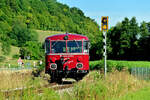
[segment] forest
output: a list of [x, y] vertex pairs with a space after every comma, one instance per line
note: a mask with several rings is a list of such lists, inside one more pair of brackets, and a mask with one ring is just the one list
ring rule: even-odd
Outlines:
[[[20, 56], [22, 57], [27, 56], [31, 56], [31, 59], [40, 59], [44, 55], [43, 44], [36, 39], [39, 37], [35, 30], [44, 30], [59, 31], [72, 33], [81, 34], [88, 36], [90, 40], [91, 45], [90, 52], [90, 60], [97, 60], [103, 58], [103, 36], [100, 30], [100, 26], [95, 22], [95, 20], [88, 17], [84, 15], [84, 12], [78, 8], [74, 7], [69, 7], [68, 5], [57, 2], [57, 0], [0, 0], [0, 42], [2, 45], [2, 51], [6, 56], [10, 51], [10, 45], [16, 46], [20, 48]], [[114, 26], [109, 29], [107, 33], [107, 41], [108, 59], [125, 60], [150, 60], [150, 48], [149, 44], [150, 40], [150, 22], [144, 22], [144, 18], [142, 23], [137, 23], [136, 17], [132, 17], [131, 19], [125, 17], [123, 21], [119, 22]]]

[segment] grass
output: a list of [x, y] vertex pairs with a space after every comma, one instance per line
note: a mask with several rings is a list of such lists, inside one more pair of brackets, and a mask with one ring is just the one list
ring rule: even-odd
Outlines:
[[[33, 88], [23, 90], [20, 92], [12, 92], [11, 94], [7, 95], [3, 94], [5, 93], [0, 93], [0, 99], [14, 99], [33, 100], [81, 100], [147, 100], [149, 99], [146, 99], [150, 97], [149, 92], [150, 94], [150, 86], [148, 81], [140, 80], [138, 80], [134, 77], [127, 72], [129, 71], [118, 72], [120, 71], [115, 71], [111, 73], [108, 73], [106, 77], [104, 78], [103, 74], [100, 74], [100, 71], [92, 71], [81, 81], [75, 84], [71, 91], [67, 91], [60, 94], [56, 91], [52, 89], [46, 88], [42, 88], [42, 94], [39, 94], [38, 90], [40, 85], [45, 84], [47, 84], [47, 81], [42, 80], [42, 78], [40, 77], [34, 78], [34, 81], [29, 71], [27, 74], [22, 74], [20, 72], [16, 72], [19, 74], [13, 75], [16, 73], [11, 73], [7, 72], [12, 75], [8, 75], [10, 78], [6, 78], [6, 75], [3, 74], [2, 76], [4, 77], [5, 76], [4, 80], [7, 79], [8, 79], [7, 82], [5, 81], [1, 84], [3, 80], [0, 80], [0, 85], [1, 89], [8, 89], [22, 86], [22, 85], [26, 86], [25, 85], [29, 87], [31, 85], [36, 87], [38, 88], [32, 89]], [[144, 99], [139, 99], [139, 98], [143, 98]], [[10, 84], [6, 84], [6, 83], [10, 83]], [[23, 82], [18, 82], [21, 81]], [[14, 85], [11, 84], [13, 84], [14, 82]], [[0, 76], [1, 78], [1, 74]], [[16, 86], [15, 84], [16, 82]]]
[[0, 71], [0, 78], [1, 76], [0, 81], [0, 89], [3, 90], [13, 89], [16, 88], [25, 87], [25, 86], [29, 81], [31, 77], [30, 78], [31, 73], [32, 72], [28, 70], [24, 70], [23, 72], [18, 71], [14, 71], [8, 70], [10, 71], [6, 70], [2, 70], [4, 71]]
[[[32, 70], [15, 71], [9, 71], [5, 70], [7, 71], [0, 71], [0, 100], [4, 100], [8, 99], [9, 100], [40, 100], [49, 100], [47, 99], [54, 100], [60, 100], [59, 95], [54, 90], [46, 88], [41, 88], [43, 85], [47, 85], [49, 84], [48, 80], [45, 80], [46, 75], [42, 73], [44, 73], [45, 72], [40, 73], [40, 76], [38, 77], [34, 77], [32, 73]], [[23, 90], [17, 91], [12, 91], [11, 93], [11, 90], [17, 89], [18, 88], [24, 88]], [[38, 91], [40, 88], [43, 93], [41, 96]], [[7, 93], [2, 91], [10, 91]]]
[[[8, 59], [2, 62], [0, 62], [0, 68], [19, 68], [20, 66], [19, 67], [17, 60], [19, 59]], [[21, 68], [32, 67], [34, 66], [34, 62], [35, 62], [37, 67], [38, 63], [38, 60], [29, 60], [23, 59], [24, 67]], [[10, 65], [9, 66], [9, 64], [10, 64]]]
[[0, 67], [8, 67], [8, 64], [11, 64], [13, 66], [17, 66], [17, 59], [14, 59], [13, 56], [15, 55], [19, 55], [19, 48], [14, 46], [11, 46], [11, 51], [8, 55], [4, 55], [1, 49], [1, 42], [0, 45], [0, 57], [4, 59], [1, 59], [0, 63]]
[[10, 58], [11, 60], [14, 55], [18, 55], [19, 53], [19, 48], [14, 46], [11, 46], [11, 53], [10, 51], [9, 55], [3, 55], [3, 53], [1, 49], [2, 49], [1, 46], [2, 44], [0, 42], [0, 56], [4, 56], [9, 60]]
[[[134, 77], [132, 76], [127, 72], [126, 71], [122, 72], [114, 71], [116, 72], [110, 73], [107, 75], [108, 76], [104, 78], [103, 75], [101, 75], [100, 76], [99, 71], [95, 71], [93, 72], [92, 72], [87, 76], [80, 82], [75, 85], [74, 89], [72, 94], [68, 94], [65, 100], [131, 100], [129, 99], [117, 99], [123, 97], [130, 92], [130, 93], [134, 93], [139, 91], [141, 89], [147, 87], [150, 88], [149, 82], [138, 80]], [[147, 98], [149, 97], [149, 94], [145, 94], [145, 95]], [[149, 90], [147, 88], [145, 89]], [[140, 94], [143, 95], [144, 95], [144, 94]], [[143, 100], [145, 99], [140, 99]], [[145, 93], [144, 91], [143, 93]], [[147, 100], [146, 98], [145, 100]]]
[[131, 92], [127, 93], [125, 96], [118, 98], [120, 99], [116, 98], [112, 100], [149, 100], [150, 98], [150, 94], [149, 96], [150, 92], [150, 87], [146, 88], [144, 88], [139, 90], [135, 92]]
[[48, 84], [48, 82], [43, 80], [41, 77], [34, 77], [32, 73], [33, 71], [32, 69], [28, 70], [27, 69], [23, 70], [20, 70], [16, 71], [6, 70], [0, 71], [0, 78], [1, 76], [0, 81], [0, 90], [6, 90], [18, 88], [28, 87], [35, 86], [39, 86], [44, 84]]
[[[150, 62], [148, 61], [122, 61], [112, 60], [108, 60], [107, 62], [108, 70], [111, 70], [113, 68], [117, 68], [119, 70], [123, 70], [121, 69], [126, 68], [130, 69], [132, 67], [150, 67]], [[98, 69], [103, 69], [104, 65], [104, 61], [102, 60], [98, 60], [100, 61], [90, 61], [89, 66], [90, 64], [90, 68], [91, 70]]]

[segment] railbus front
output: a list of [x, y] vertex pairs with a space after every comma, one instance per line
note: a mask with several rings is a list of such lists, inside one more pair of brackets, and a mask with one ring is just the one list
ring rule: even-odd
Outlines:
[[45, 40], [45, 45], [46, 65], [45, 69], [46, 73], [50, 74], [51, 78], [51, 82], [52, 82], [56, 81], [61, 82], [62, 78], [73, 78], [77, 80], [79, 80], [83, 78], [89, 71], [89, 40], [86, 36], [74, 34], [58, 34], [60, 35], [56, 35], [48, 37]]

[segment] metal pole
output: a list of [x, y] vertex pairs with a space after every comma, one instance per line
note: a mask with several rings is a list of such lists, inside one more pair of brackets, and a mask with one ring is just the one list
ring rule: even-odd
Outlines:
[[106, 31], [103, 31], [104, 37], [104, 73], [105, 77], [107, 73], [107, 40], [106, 42], [107, 36]]

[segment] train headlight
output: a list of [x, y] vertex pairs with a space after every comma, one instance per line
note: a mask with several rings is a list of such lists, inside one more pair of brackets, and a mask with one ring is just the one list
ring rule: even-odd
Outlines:
[[53, 63], [51, 64], [50, 65], [50, 69], [55, 70], [57, 69], [57, 64]]
[[76, 68], [79, 68], [77, 69], [82, 68], [83, 68], [83, 64], [81, 63], [77, 63]]

